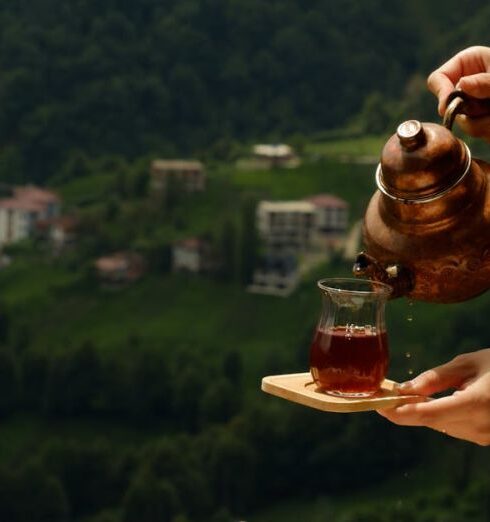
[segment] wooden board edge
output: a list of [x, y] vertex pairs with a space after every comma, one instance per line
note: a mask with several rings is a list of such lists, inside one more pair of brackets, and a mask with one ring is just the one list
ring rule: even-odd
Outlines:
[[[350, 413], [368, 411], [372, 411], [391, 408], [404, 404], [422, 402], [426, 400], [425, 397], [414, 395], [405, 395], [374, 398], [369, 401], [337, 403], [327, 402], [319, 398], [303, 395], [296, 393], [292, 396], [290, 390], [272, 381], [278, 378], [284, 378], [285, 379], [295, 377], [299, 378], [311, 375], [308, 373], [288, 374], [263, 377], [261, 384], [261, 388], [264, 392], [280, 398], [325, 412], [342, 413]], [[387, 379], [388, 386], [392, 389], [396, 386], [395, 382]]]

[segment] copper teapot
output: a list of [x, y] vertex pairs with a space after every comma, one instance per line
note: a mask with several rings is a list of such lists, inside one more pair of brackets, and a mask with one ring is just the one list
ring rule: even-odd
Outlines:
[[460, 91], [454, 91], [450, 96], [442, 125], [409, 120], [399, 125], [397, 131], [385, 144], [376, 173], [377, 190], [371, 199], [364, 218], [363, 235], [365, 250], [359, 254], [354, 265], [354, 274], [391, 284], [394, 296], [406, 296], [415, 300], [444, 303], [464, 301], [485, 292], [490, 286], [490, 164], [472, 157], [468, 146], [450, 131], [456, 114], [465, 114], [472, 117], [490, 114], [490, 100], [480, 100], [469, 97]]

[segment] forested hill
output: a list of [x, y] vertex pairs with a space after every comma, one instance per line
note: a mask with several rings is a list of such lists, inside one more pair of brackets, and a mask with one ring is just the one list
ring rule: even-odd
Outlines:
[[295, 133], [306, 134], [343, 126], [364, 108], [366, 98], [399, 100], [406, 96], [406, 86], [415, 75], [422, 77], [457, 48], [474, 43], [486, 44], [490, 9], [485, 0], [392, 1], [374, 0], [137, 0], [75, 0], [60, 2], [53, 0], [19, 0], [0, 4], [0, 174], [4, 180], [21, 178], [27, 174], [40, 182], [48, 177], [77, 149], [91, 156], [117, 154], [132, 157], [150, 153], [172, 154], [196, 152], [224, 140], [283, 137]]

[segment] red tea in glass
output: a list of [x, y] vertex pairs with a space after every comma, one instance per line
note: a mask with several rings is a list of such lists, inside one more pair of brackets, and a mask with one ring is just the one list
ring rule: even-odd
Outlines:
[[317, 387], [328, 394], [346, 397], [368, 397], [378, 391], [388, 369], [388, 346], [384, 315], [385, 306], [392, 287], [382, 283], [359, 279], [336, 278], [320, 280], [318, 285], [323, 295], [322, 313], [310, 349], [310, 370]]
[[371, 395], [377, 391], [386, 375], [388, 367], [388, 347], [386, 331], [378, 332], [371, 326], [348, 329], [348, 327], [333, 327], [325, 330], [317, 329], [310, 350], [310, 369], [314, 380], [319, 388], [335, 395], [358, 396]]

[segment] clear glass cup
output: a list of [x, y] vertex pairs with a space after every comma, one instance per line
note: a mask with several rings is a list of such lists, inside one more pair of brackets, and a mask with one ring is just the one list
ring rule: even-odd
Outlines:
[[390, 286], [382, 283], [368, 280], [345, 278], [333, 278], [317, 281], [323, 297], [322, 310], [310, 349], [310, 370], [317, 387], [328, 394], [344, 397], [369, 397], [377, 392], [387, 373], [389, 361], [388, 341], [385, 323], [385, 306], [392, 290]]

